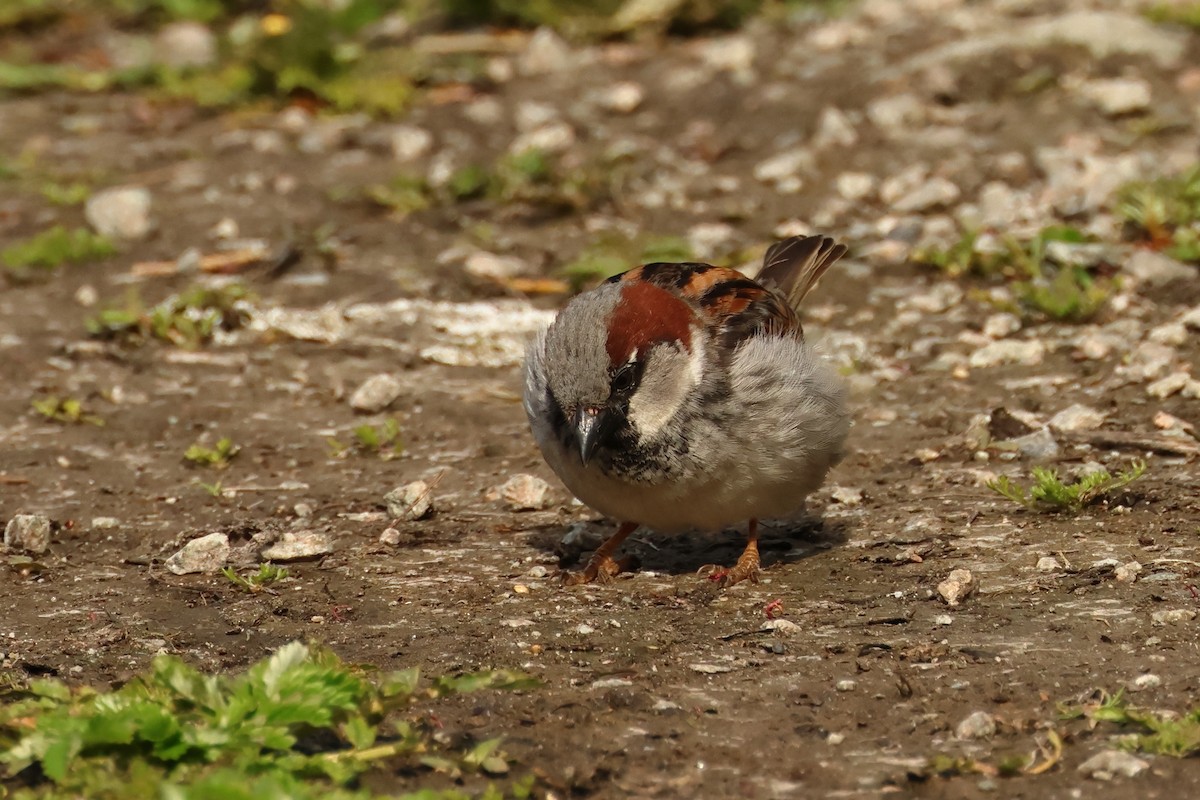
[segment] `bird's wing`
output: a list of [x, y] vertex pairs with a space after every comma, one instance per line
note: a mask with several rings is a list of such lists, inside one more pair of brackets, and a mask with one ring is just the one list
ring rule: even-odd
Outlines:
[[682, 297], [717, 328], [716, 338], [732, 348], [745, 338], [761, 333], [803, 336], [798, 315], [781, 294], [764, 286], [732, 269], [699, 263], [650, 263], [609, 279], [614, 282], [640, 280], [653, 284]]

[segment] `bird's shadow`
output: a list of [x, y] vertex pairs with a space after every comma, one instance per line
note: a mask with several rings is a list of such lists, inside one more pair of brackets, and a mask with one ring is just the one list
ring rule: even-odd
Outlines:
[[[647, 529], [639, 529], [629, 537], [617, 552], [617, 556], [632, 556], [636, 561], [636, 569], [674, 575], [695, 574], [706, 566], [733, 567], [746, 544], [745, 526], [711, 533], [699, 532], [663, 534]], [[759, 529], [759, 549], [762, 568], [769, 569], [774, 565], [794, 563], [828, 549], [842, 545], [849, 539], [845, 523], [806, 514], [791, 520], [762, 523]], [[582, 566], [595, 548], [616, 530], [616, 524], [603, 519], [585, 523], [586, 536], [566, 537], [568, 529], [560, 525], [531, 530], [529, 542], [533, 547], [558, 555], [560, 568], [570, 569]]]

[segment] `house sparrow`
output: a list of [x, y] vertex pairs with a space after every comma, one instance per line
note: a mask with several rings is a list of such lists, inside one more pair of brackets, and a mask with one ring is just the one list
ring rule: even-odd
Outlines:
[[759, 576], [757, 520], [796, 513], [841, 457], [849, 426], [845, 387], [835, 372], [805, 341], [796, 309], [820, 277], [847, 249], [828, 237], [793, 237], [769, 247], [757, 282], [731, 269], [696, 263], [653, 263], [634, 268], [573, 299], [531, 344], [526, 355], [524, 403], [534, 437], [549, 465], [574, 495], [593, 509], [621, 522], [618, 531], [598, 548], [583, 571], [568, 576], [569, 584], [611, 580], [624, 566], [612, 553], [640, 524], [664, 533], [692, 529], [713, 530], [748, 519], [748, 544], [734, 567], [714, 575], [726, 586]]

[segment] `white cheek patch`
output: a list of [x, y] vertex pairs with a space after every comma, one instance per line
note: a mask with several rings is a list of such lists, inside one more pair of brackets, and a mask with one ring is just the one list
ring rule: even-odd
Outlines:
[[674, 415], [683, 407], [692, 391], [699, 383], [702, 376], [703, 357], [698, 347], [691, 352], [664, 347], [657, 347], [650, 352], [639, 387], [630, 399], [628, 417], [631, 424], [642, 438], [653, 438]]

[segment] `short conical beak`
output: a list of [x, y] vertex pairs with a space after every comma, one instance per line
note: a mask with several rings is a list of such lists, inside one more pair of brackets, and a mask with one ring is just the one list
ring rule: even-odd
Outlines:
[[582, 463], [586, 466], [593, 456], [597, 448], [607, 435], [611, 424], [611, 412], [603, 406], [581, 406], [576, 413], [574, 420]]

